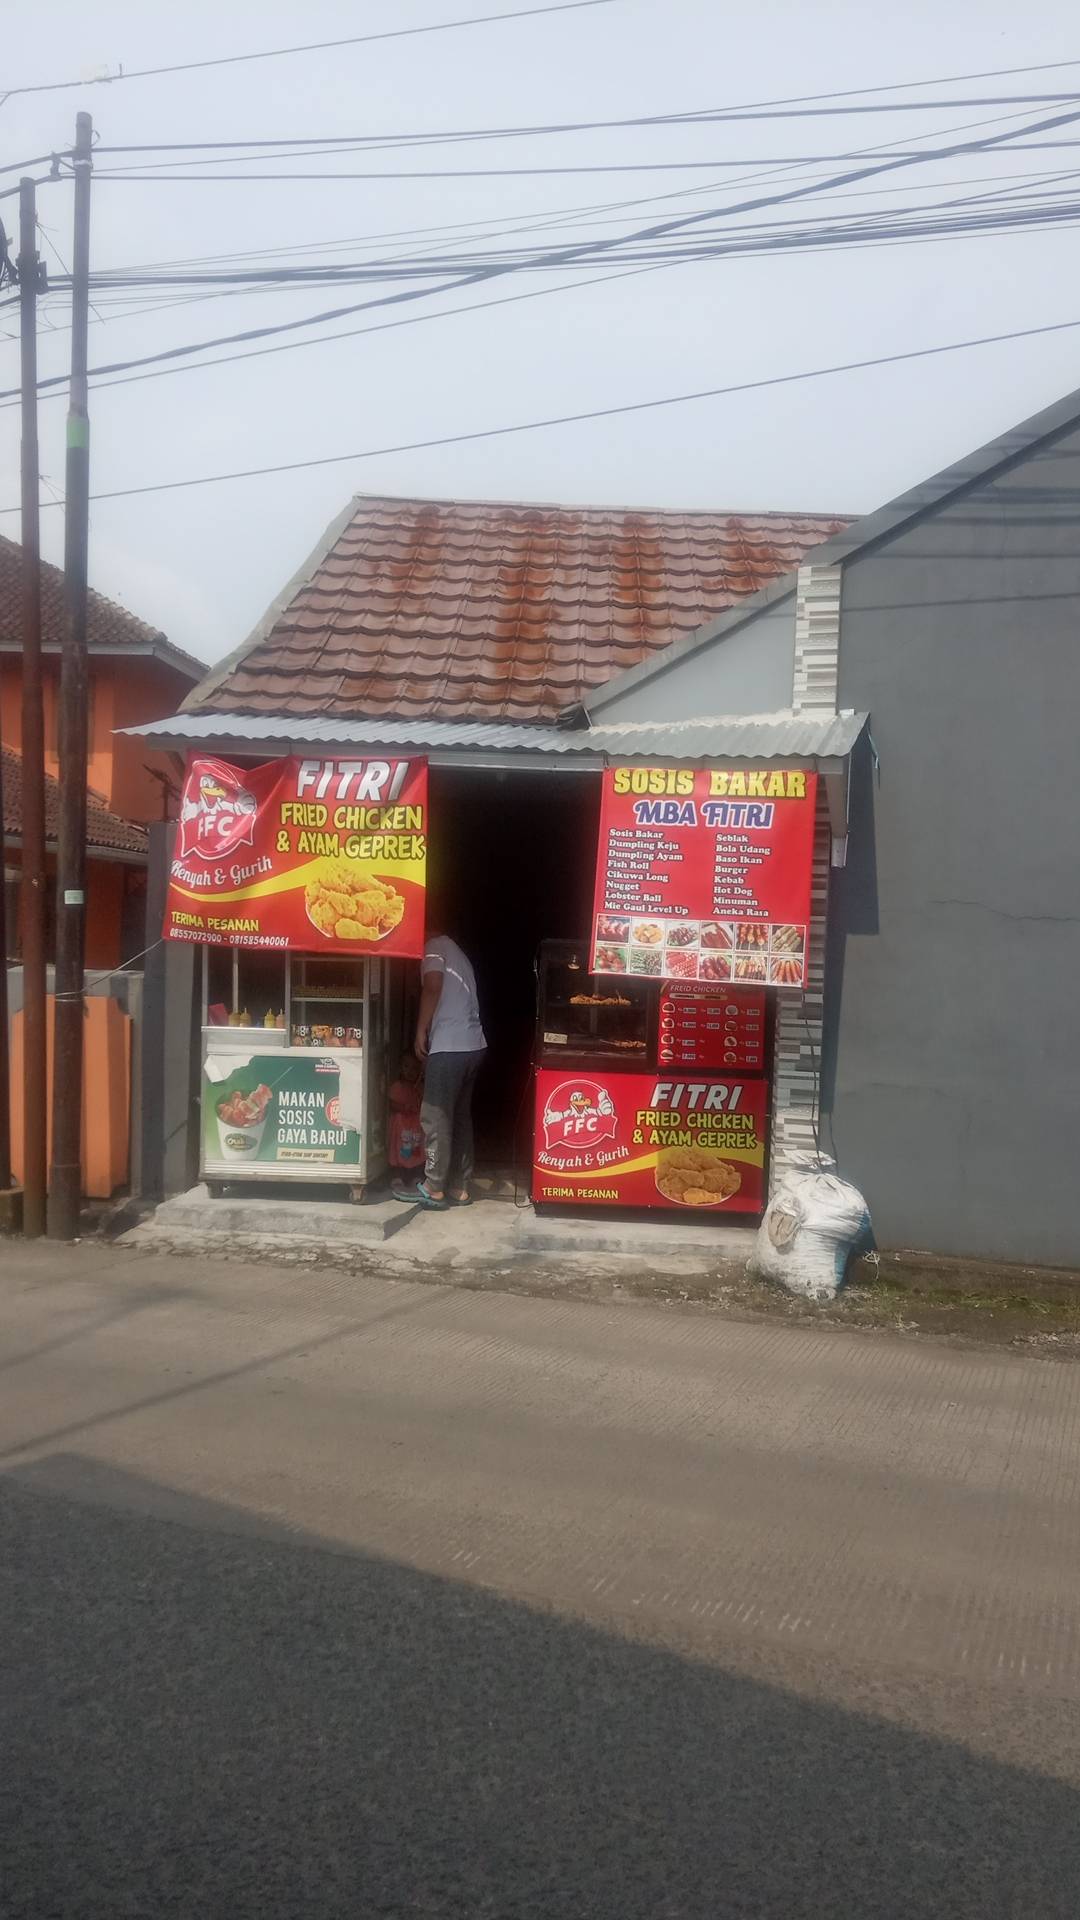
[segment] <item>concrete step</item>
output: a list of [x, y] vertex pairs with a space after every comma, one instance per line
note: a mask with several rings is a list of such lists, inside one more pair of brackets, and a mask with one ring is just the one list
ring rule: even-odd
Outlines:
[[537, 1214], [530, 1208], [518, 1214], [517, 1243], [522, 1252], [553, 1254], [577, 1252], [616, 1253], [637, 1257], [647, 1266], [651, 1255], [666, 1256], [682, 1253], [713, 1256], [717, 1265], [744, 1264], [750, 1254], [754, 1238], [755, 1224], [741, 1226], [733, 1222], [663, 1214], [650, 1219], [608, 1220], [601, 1210], [570, 1216]]
[[300, 1239], [341, 1241], [356, 1244], [381, 1244], [400, 1231], [417, 1214], [418, 1208], [388, 1199], [370, 1204], [265, 1194], [212, 1198], [203, 1184], [166, 1201], [155, 1209], [153, 1226], [166, 1232], [175, 1230], [219, 1237], [285, 1235]]

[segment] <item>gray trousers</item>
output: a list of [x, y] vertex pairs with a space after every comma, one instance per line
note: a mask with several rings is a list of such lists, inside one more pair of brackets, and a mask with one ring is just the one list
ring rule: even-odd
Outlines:
[[472, 1101], [477, 1074], [485, 1056], [486, 1049], [466, 1052], [437, 1052], [429, 1056], [425, 1065], [424, 1091], [420, 1117], [426, 1147], [425, 1180], [427, 1185], [440, 1190], [448, 1186], [457, 1192], [467, 1189], [474, 1170], [474, 1148]]

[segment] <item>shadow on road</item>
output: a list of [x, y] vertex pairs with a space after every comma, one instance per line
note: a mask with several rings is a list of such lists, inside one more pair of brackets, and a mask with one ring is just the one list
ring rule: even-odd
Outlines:
[[33, 1347], [7, 1352], [0, 1361], [0, 1375], [85, 1340], [91, 1340], [128, 1320], [141, 1311], [171, 1306], [195, 1298], [192, 1288], [154, 1286], [130, 1290], [121, 1305], [83, 1315], [75, 1324]]
[[[25, 1452], [83, 1435], [99, 1426], [116, 1422], [153, 1408], [191, 1397], [211, 1387], [223, 1386], [291, 1359], [365, 1335], [373, 1328], [395, 1320], [415, 1316], [430, 1308], [434, 1295], [399, 1302], [335, 1325], [324, 1333], [310, 1336], [286, 1346], [253, 1355], [229, 1367], [195, 1375], [178, 1383], [37, 1433], [27, 1434], [0, 1451], [0, 1462], [8, 1461]], [[15, 1360], [31, 1359], [98, 1330], [91, 1324], [49, 1342]], [[101, 1328], [128, 1317], [133, 1308], [124, 1307], [115, 1315], [102, 1319]], [[135, 1305], [156, 1303], [152, 1294], [147, 1302], [137, 1301]], [[167, 1292], [159, 1298], [169, 1299]]]
[[0, 1477], [0, 1701], [3, 1772], [0, 1874], [6, 1920], [223, 1915], [232, 1920], [444, 1915], [469, 1920], [715, 1920], [719, 1916], [954, 1920], [1050, 1920], [1074, 1914], [1080, 1874], [1080, 1805], [1068, 1787], [924, 1736], [397, 1565], [350, 1553], [71, 1456], [56, 1455]]

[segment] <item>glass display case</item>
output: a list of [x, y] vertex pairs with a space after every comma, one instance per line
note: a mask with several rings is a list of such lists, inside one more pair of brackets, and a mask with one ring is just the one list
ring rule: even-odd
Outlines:
[[296, 954], [203, 947], [201, 1173], [212, 1193], [237, 1182], [294, 1181], [341, 1182], [359, 1198], [385, 1169], [387, 1062], [392, 1006], [400, 1002], [400, 982], [391, 982], [389, 962], [361, 957]]
[[288, 992], [286, 955], [256, 950], [203, 947], [203, 1026], [287, 1031], [286, 1011]]
[[365, 970], [369, 965], [377, 976], [383, 963], [334, 956], [295, 955], [291, 957], [289, 988], [289, 1020], [290, 1044], [295, 1047], [360, 1047], [364, 1040]]
[[536, 1064], [555, 1064], [572, 1059], [604, 1062], [630, 1070], [644, 1065], [653, 1057], [650, 1048], [656, 1017], [656, 982], [589, 974], [589, 945], [554, 939], [541, 944], [537, 965], [538, 977], [536, 1044]]

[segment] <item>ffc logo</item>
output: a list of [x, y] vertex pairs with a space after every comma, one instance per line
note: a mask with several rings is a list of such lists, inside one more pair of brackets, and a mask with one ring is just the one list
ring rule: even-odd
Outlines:
[[617, 1117], [614, 1103], [608, 1090], [598, 1083], [583, 1078], [564, 1081], [551, 1091], [545, 1106], [542, 1121], [546, 1148], [550, 1150], [557, 1147], [587, 1155], [602, 1141], [615, 1139]]
[[232, 768], [213, 761], [197, 761], [192, 765], [182, 799], [179, 832], [181, 857], [198, 856], [208, 860], [219, 860], [244, 843], [251, 844], [257, 815], [257, 804], [252, 794], [245, 789]]

